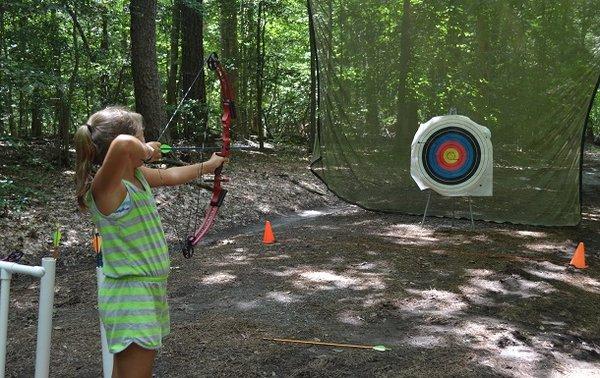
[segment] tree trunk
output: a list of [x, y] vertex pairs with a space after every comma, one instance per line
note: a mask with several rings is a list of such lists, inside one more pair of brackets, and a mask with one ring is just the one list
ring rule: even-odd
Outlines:
[[156, 52], [156, 30], [155, 26], [156, 14], [156, 0], [132, 0], [130, 5], [131, 21], [131, 45], [132, 67], [136, 109], [144, 118], [146, 139], [151, 140], [157, 139], [162, 127], [165, 123], [165, 117], [161, 95]]
[[252, 51], [251, 44], [254, 14], [254, 9], [250, 4], [245, 4], [242, 9], [241, 13], [242, 17], [241, 25], [242, 35], [242, 47], [240, 52], [237, 95], [237, 104], [238, 118], [237, 122], [238, 128], [238, 135], [248, 138], [250, 134], [249, 120], [252, 113], [252, 101], [249, 93], [251, 72]]
[[[237, 0], [220, 0], [220, 9], [221, 13], [220, 22], [221, 57], [221, 58], [227, 69], [228, 76], [235, 93], [237, 88], [238, 66], [238, 31], [237, 33], [238, 25], [237, 14], [239, 6]], [[234, 126], [231, 133], [231, 138], [235, 140], [237, 132]]]
[[79, 53], [77, 37], [77, 31], [74, 24], [72, 33], [73, 43], [73, 50], [74, 60], [67, 93], [65, 94], [61, 87], [59, 87], [58, 94], [59, 103], [57, 111], [58, 119], [58, 137], [60, 148], [59, 161], [63, 167], [68, 167], [70, 164], [69, 154], [70, 138], [70, 132], [71, 106], [73, 99], [76, 86], [79, 63]]
[[177, 79], [179, 67], [179, 44], [181, 25], [181, 9], [179, 0], [174, 0], [172, 7], [172, 22], [170, 34], [170, 42], [169, 65], [168, 73], [167, 96], [167, 104], [174, 107], [177, 103]]
[[264, 138], [262, 105], [263, 85], [263, 67], [264, 59], [263, 50], [261, 46], [263, 33], [263, 1], [260, 1], [258, 7], [258, 13], [256, 25], [256, 94], [255, 126], [258, 136], [260, 150], [264, 148]]
[[[101, 7], [102, 13], [101, 17], [102, 23], [102, 35], [100, 47], [100, 61], [103, 65], [106, 63], [109, 55], [109, 40], [107, 7]], [[104, 107], [114, 102], [114, 101], [110, 96], [110, 89], [109, 76], [107, 71], [104, 69], [100, 77], [100, 100], [103, 107]]]
[[412, 59], [412, 30], [413, 32], [411, 0], [403, 0], [403, 11], [400, 28], [400, 50], [398, 78], [397, 111], [397, 123], [398, 133], [401, 137], [400, 140], [405, 141], [407, 137], [410, 141], [410, 136], [417, 125], [417, 111], [415, 102], [408, 96], [407, 85], [407, 81], [410, 68], [410, 63]]
[[314, 150], [315, 138], [316, 140], [317, 126], [318, 86], [318, 61], [316, 43], [315, 26], [313, 20], [312, 6], [311, 5], [310, 0], [307, 0], [307, 6], [309, 18], [309, 30], [310, 52], [310, 69], [311, 73], [310, 98], [310, 120], [308, 149], [311, 154]]
[[[181, 32], [181, 9], [180, 0], [174, 0], [172, 6], [172, 23], [170, 33], [170, 45], [169, 58], [168, 75], [166, 101], [169, 108], [169, 114], [175, 111], [178, 100], [177, 94], [178, 92], [178, 84], [177, 79], [179, 72], [179, 44]], [[166, 139], [170, 140], [177, 137], [177, 119], [172, 119], [170, 127], [167, 131]]]
[[197, 101], [197, 106], [193, 107], [194, 123], [200, 125], [194, 134], [190, 126], [191, 122], [186, 122], [186, 127], [184, 133], [186, 138], [192, 138], [195, 134], [197, 143], [200, 141], [198, 137], [200, 130], [205, 130], [207, 125], [206, 95], [205, 86], [204, 60], [203, 37], [202, 0], [190, 0], [182, 4], [182, 57], [181, 78], [182, 88], [184, 92], [191, 88], [188, 97]]
[[[5, 27], [4, 20], [5, 6], [0, 4], [0, 83], [3, 83], [3, 76], [5, 57], [5, 42], [4, 33]], [[0, 96], [0, 135], [5, 134], [5, 119], [7, 111], [6, 108], [8, 108], [5, 104], [10, 104], [10, 97], [6, 98], [4, 96]], [[7, 82], [5, 85], [9, 85]]]
[[42, 138], [42, 104], [43, 100], [39, 88], [35, 88], [32, 95], [31, 112], [31, 138]]
[[23, 135], [26, 135], [25, 126], [27, 119], [26, 108], [27, 104], [26, 103], [26, 99], [23, 90], [19, 88], [19, 94], [18, 117], [18, 126], [15, 133], [11, 135], [14, 137], [19, 137]]

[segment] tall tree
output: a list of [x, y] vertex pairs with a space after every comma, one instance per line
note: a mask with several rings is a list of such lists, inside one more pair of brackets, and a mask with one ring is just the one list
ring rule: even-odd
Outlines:
[[5, 38], [5, 22], [4, 24], [5, 5], [0, 3], [0, 81], [3, 85], [0, 88], [0, 134], [4, 134], [6, 112], [8, 113], [5, 105], [10, 103], [10, 99], [5, 98], [7, 97], [4, 91], [8, 92], [6, 86], [3, 81], [3, 77], [4, 65], [6, 61], [5, 54], [6, 39]]
[[131, 52], [136, 110], [144, 117], [147, 139], [152, 140], [157, 138], [160, 132], [160, 128], [165, 124], [165, 115], [161, 95], [156, 52], [156, 0], [132, 0], [130, 5], [131, 23], [130, 31], [131, 37]]
[[168, 73], [167, 94], [167, 105], [174, 106], [177, 102], [177, 80], [179, 69], [179, 45], [181, 25], [181, 11], [180, 0], [173, 0], [172, 8], [171, 12], [172, 16], [172, 21], [170, 33], [170, 40], [169, 63]]
[[[181, 0], [173, 0], [171, 7], [171, 23], [170, 34], [169, 59], [167, 71], [167, 86], [166, 101], [169, 108], [169, 112], [173, 112], [176, 106], [178, 97], [177, 96], [179, 68], [179, 56], [181, 29]], [[171, 122], [171, 127], [166, 131], [168, 132], [167, 137], [169, 139], [177, 137], [177, 119], [173, 119]]]
[[[237, 15], [239, 6], [237, 0], [220, 0], [220, 31], [221, 53], [221, 58], [228, 70], [228, 75], [234, 90], [237, 88], [237, 78], [238, 72], [237, 68], [238, 64], [238, 22]], [[236, 138], [236, 133], [232, 132], [232, 138]], [[232, 131], [236, 131], [235, 127]]]
[[256, 25], [256, 75], [255, 82], [256, 86], [255, 91], [256, 98], [255, 121], [255, 127], [258, 135], [259, 145], [261, 149], [264, 147], [264, 139], [265, 133], [263, 127], [263, 111], [262, 107], [263, 99], [263, 85], [264, 87], [263, 78], [264, 56], [264, 31], [266, 27], [266, 19], [263, 21], [264, 9], [264, 5], [263, 1], [260, 1], [258, 7], [258, 13]]
[[[194, 121], [198, 122], [200, 128], [195, 130], [205, 130], [207, 122], [206, 97], [204, 63], [203, 32], [203, 4], [202, 0], [188, 0], [182, 3], [182, 58], [181, 77], [182, 88], [185, 92], [191, 87], [188, 98], [196, 100], [197, 104], [193, 109]], [[186, 122], [187, 127], [184, 132], [187, 138], [191, 138], [193, 133], [190, 127], [190, 122]]]
[[[408, 96], [407, 82], [412, 58], [412, 54], [413, 44], [412, 40], [413, 28], [413, 12], [410, 0], [403, 0], [403, 11], [400, 26], [400, 48], [399, 67], [397, 93], [397, 124], [399, 135], [410, 135], [415, 131], [414, 129], [417, 125], [417, 110], [414, 100]], [[407, 140], [403, 137], [402, 140]]]

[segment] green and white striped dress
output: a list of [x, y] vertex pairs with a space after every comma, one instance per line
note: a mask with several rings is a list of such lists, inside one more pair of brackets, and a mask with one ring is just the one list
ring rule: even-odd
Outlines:
[[105, 328], [110, 353], [118, 353], [133, 343], [147, 349], [156, 349], [162, 346], [162, 340], [170, 331], [166, 287], [170, 264], [166, 240], [154, 198], [148, 183], [140, 170], [136, 169], [135, 176], [143, 185], [143, 191], [131, 182], [123, 180], [128, 193], [124, 202], [115, 213], [105, 217], [97, 208], [90, 191], [87, 197], [87, 202], [94, 222], [102, 238], [103, 268], [105, 279], [98, 290], [100, 316]]

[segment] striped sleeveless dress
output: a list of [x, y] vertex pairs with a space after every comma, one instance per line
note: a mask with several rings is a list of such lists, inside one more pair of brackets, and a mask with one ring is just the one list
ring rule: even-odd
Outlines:
[[127, 180], [122, 180], [128, 192], [126, 199], [116, 212], [108, 216], [103, 215], [96, 207], [90, 190], [87, 196], [87, 202], [94, 222], [102, 238], [103, 270], [105, 280], [98, 289], [99, 309], [101, 319], [105, 328], [110, 353], [118, 353], [133, 343], [147, 349], [156, 349], [162, 346], [162, 338], [170, 332], [166, 287], [170, 265], [168, 251], [164, 233], [152, 192], [140, 169], [135, 169], [135, 177], [143, 184], [143, 190]]

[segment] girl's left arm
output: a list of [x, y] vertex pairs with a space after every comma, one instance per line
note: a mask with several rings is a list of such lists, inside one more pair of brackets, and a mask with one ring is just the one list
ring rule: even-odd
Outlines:
[[228, 160], [214, 153], [208, 161], [201, 163], [179, 167], [174, 167], [166, 169], [155, 169], [147, 167], [139, 167], [151, 187], [168, 186], [174, 186], [186, 183], [198, 178], [203, 174], [212, 173], [222, 164]]

